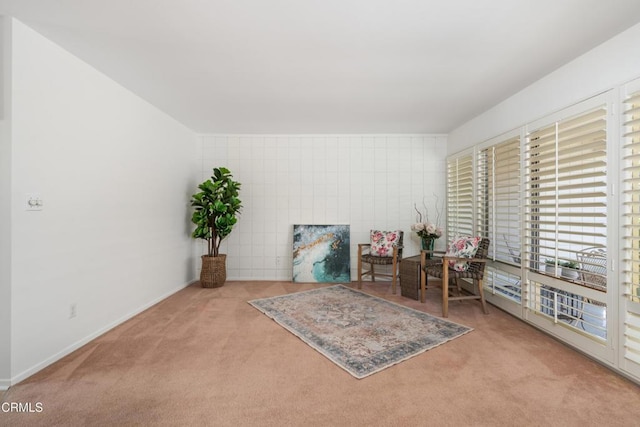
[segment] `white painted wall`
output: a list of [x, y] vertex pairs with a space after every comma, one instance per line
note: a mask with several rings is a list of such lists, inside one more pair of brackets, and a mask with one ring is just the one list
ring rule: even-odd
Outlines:
[[0, 84], [1, 89], [0, 104], [2, 111], [0, 115], [0, 390], [8, 388], [11, 383], [11, 253], [11, 155], [10, 132], [10, 118], [5, 104], [9, 102], [10, 92], [8, 88], [9, 79], [10, 31], [10, 21], [5, 21], [4, 17], [0, 16], [0, 57], [2, 61]]
[[[47, 365], [115, 325], [185, 286], [194, 279], [194, 245], [189, 236], [189, 197], [200, 176], [196, 164], [196, 135], [185, 127], [18, 21], [13, 21], [12, 44], [12, 189], [11, 193], [12, 235], [11, 378], [14, 383]], [[41, 193], [45, 209], [37, 213], [25, 211], [25, 193]], [[70, 319], [70, 304], [77, 304], [77, 317]]]
[[535, 120], [585, 99], [608, 90], [640, 76], [640, 24], [637, 24], [543, 78], [468, 122], [461, 125], [449, 134], [448, 143], [448, 153], [452, 154]]
[[351, 233], [351, 277], [357, 279], [357, 243], [369, 242], [369, 229], [402, 229], [405, 233], [405, 257], [419, 253], [419, 239], [409, 228], [415, 221], [414, 203], [421, 204], [424, 198], [435, 221], [435, 194], [444, 201], [446, 136], [434, 135], [206, 135], [201, 137], [202, 181], [210, 177], [213, 166], [227, 166], [242, 185], [241, 198], [245, 207], [236, 228], [223, 243], [223, 252], [227, 253], [228, 279], [292, 280], [292, 233], [294, 224], [349, 224]]

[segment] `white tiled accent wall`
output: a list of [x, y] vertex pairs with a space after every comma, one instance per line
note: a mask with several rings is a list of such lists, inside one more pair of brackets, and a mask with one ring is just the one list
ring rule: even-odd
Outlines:
[[[240, 195], [243, 208], [238, 224], [222, 244], [221, 252], [227, 254], [227, 280], [292, 280], [292, 237], [294, 224], [349, 224], [351, 235], [351, 278], [357, 280], [357, 244], [368, 242], [370, 229], [399, 229], [405, 232], [404, 257], [419, 254], [419, 240], [409, 228], [416, 218], [414, 202], [420, 207], [424, 198], [433, 222], [436, 216], [436, 196], [441, 209], [445, 198], [445, 173], [446, 135], [202, 135], [201, 139], [202, 181], [211, 177], [213, 167], [226, 166], [242, 185]], [[439, 225], [444, 226], [445, 219], [443, 215]]]

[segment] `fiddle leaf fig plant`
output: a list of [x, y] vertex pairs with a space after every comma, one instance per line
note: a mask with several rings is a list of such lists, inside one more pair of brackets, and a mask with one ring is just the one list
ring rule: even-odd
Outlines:
[[237, 217], [242, 207], [241, 202], [238, 197], [241, 184], [233, 179], [231, 172], [226, 167], [213, 168], [213, 176], [198, 186], [200, 191], [192, 196], [191, 203], [195, 210], [192, 216], [192, 222], [197, 226], [193, 232], [192, 237], [207, 240], [207, 256], [218, 257], [221, 241], [228, 236], [237, 222]]

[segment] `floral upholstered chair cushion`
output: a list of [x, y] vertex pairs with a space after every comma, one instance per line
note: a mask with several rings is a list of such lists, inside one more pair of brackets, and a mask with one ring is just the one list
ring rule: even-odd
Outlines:
[[[480, 237], [456, 237], [450, 244], [446, 254], [448, 256], [462, 258], [473, 258], [476, 254], [480, 242], [482, 238]], [[469, 263], [464, 261], [455, 260], [449, 260], [449, 267], [456, 271], [466, 271], [469, 267]]]
[[371, 230], [370, 235], [370, 241], [371, 245], [370, 252], [371, 256], [384, 257], [389, 257], [393, 256], [393, 248], [399, 244], [400, 236], [401, 235], [399, 231], [389, 231]]

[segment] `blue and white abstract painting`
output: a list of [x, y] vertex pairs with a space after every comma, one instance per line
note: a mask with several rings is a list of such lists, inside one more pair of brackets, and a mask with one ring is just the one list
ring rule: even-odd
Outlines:
[[350, 274], [350, 230], [349, 225], [294, 225], [293, 242], [293, 282], [342, 283], [349, 283], [351, 279]]

